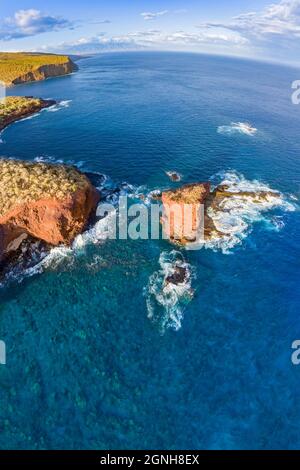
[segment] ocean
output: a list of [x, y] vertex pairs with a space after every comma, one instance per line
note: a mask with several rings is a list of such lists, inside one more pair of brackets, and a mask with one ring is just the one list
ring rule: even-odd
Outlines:
[[[74, 164], [83, 171], [101, 174], [101, 189], [119, 188], [133, 199], [143, 193], [146, 205], [149, 192], [199, 181], [223, 182], [250, 191], [270, 189], [280, 192], [280, 203], [265, 206], [246, 203], [228, 208], [218, 222], [230, 228], [230, 235], [221, 243], [206, 244], [201, 250], [189, 251], [173, 246], [165, 240], [99, 240], [101, 225], [97, 224], [77, 239], [71, 248], [60, 247], [53, 250], [41, 261], [22, 272], [13, 272], [0, 289], [0, 339], [6, 342], [7, 364], [0, 367], [0, 449], [295, 449], [300, 447], [299, 425], [300, 407], [298, 396], [300, 368], [291, 362], [293, 340], [300, 339], [300, 293], [299, 289], [300, 227], [298, 200], [300, 193], [300, 107], [291, 103], [292, 82], [300, 78], [300, 70], [273, 64], [238, 59], [183, 53], [132, 52], [106, 54], [81, 60], [78, 72], [69, 76], [9, 89], [10, 94], [59, 99], [59, 104], [31, 118], [12, 125], [1, 134], [0, 154], [7, 157]], [[162, 290], [164, 278], [176, 259], [185, 264], [190, 274], [189, 285], [166, 293]], [[170, 182], [165, 171], [175, 171], [182, 175], [182, 183]], [[249, 135], [241, 124], [248, 122], [257, 130]]]

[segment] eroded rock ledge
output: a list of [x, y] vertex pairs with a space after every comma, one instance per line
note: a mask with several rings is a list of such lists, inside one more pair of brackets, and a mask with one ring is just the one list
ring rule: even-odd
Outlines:
[[73, 167], [62, 165], [26, 162], [15, 160], [0, 159], [0, 259], [4, 258], [9, 252], [16, 250], [27, 236], [42, 240], [52, 245], [70, 244], [78, 234], [82, 232], [86, 226], [91, 215], [96, 208], [99, 198], [99, 193], [92, 185], [86, 176]]
[[[227, 204], [231, 199], [249, 201], [256, 204], [262, 204], [276, 198], [280, 198], [280, 193], [271, 191], [263, 191], [253, 192], [241, 191], [236, 188], [229, 188], [229, 186], [221, 185], [212, 190], [209, 182], [200, 183], [200, 182], [185, 185], [175, 190], [171, 190], [162, 192], [161, 197], [165, 212], [162, 222], [163, 227], [171, 242], [178, 244], [185, 245], [196, 241], [199, 228], [202, 223], [204, 231], [204, 241], [216, 239], [221, 239], [227, 236], [227, 232], [219, 231], [214, 220], [216, 214], [227, 212]], [[184, 216], [186, 213], [185, 205], [189, 205], [191, 217], [188, 222], [188, 228], [184, 225], [187, 219]], [[199, 210], [199, 205], [203, 205], [202, 219]], [[173, 216], [177, 212], [177, 217]]]
[[0, 132], [6, 127], [12, 123], [30, 116], [35, 114], [44, 109], [55, 105], [57, 101], [51, 100], [44, 100], [40, 98], [26, 97], [7, 97], [0, 101]]

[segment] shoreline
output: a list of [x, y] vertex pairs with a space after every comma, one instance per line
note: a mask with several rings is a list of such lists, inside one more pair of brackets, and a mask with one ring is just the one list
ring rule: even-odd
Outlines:
[[44, 54], [37, 54], [15, 53], [0, 52], [0, 81], [8, 88], [14, 87], [14, 86], [38, 81], [42, 81], [48, 78], [63, 76], [78, 71], [79, 67], [68, 55]]
[[[10, 125], [21, 120], [32, 116], [38, 113], [44, 109], [48, 108], [57, 104], [58, 102], [55, 100], [47, 100], [39, 98], [39, 104], [35, 104], [28, 109], [21, 110], [17, 110], [5, 118], [4, 117], [2, 122], [0, 118], [0, 133]], [[24, 97], [24, 99], [32, 100], [32, 97]]]

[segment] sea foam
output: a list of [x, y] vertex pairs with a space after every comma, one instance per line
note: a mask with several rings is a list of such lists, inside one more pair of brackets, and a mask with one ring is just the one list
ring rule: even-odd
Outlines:
[[229, 135], [238, 134], [243, 134], [249, 136], [253, 136], [257, 133], [257, 129], [253, 127], [248, 123], [244, 122], [233, 122], [228, 126], [220, 126], [217, 128], [217, 132], [221, 134]]
[[[194, 274], [191, 266], [185, 260], [181, 252], [176, 250], [169, 251], [164, 251], [160, 254], [159, 261], [159, 270], [155, 272], [150, 276], [148, 284], [144, 291], [149, 319], [158, 324], [159, 329], [162, 334], [169, 328], [178, 331], [181, 327], [185, 306], [193, 299], [192, 281]], [[174, 284], [166, 281], [168, 277], [174, 274], [176, 267], [184, 268], [186, 272], [184, 283]]]
[[47, 112], [56, 112], [60, 111], [60, 110], [65, 108], [69, 108], [71, 103], [72, 103], [72, 100], [62, 100], [51, 106], [43, 109], [42, 111]]
[[[234, 171], [217, 173], [212, 179], [212, 183], [216, 185], [226, 185], [229, 192], [237, 194], [224, 199], [220, 207], [216, 210], [209, 208], [208, 213], [215, 225], [217, 229], [222, 235], [211, 240], [205, 241], [204, 246], [209, 249], [220, 250], [225, 254], [231, 253], [233, 248], [242, 243], [242, 242], [252, 230], [255, 223], [259, 222], [263, 222], [268, 229], [274, 229], [279, 230], [284, 227], [284, 222], [282, 214], [296, 210], [296, 206], [292, 199], [284, 196], [282, 193], [257, 180], [249, 181], [242, 175]], [[255, 198], [255, 194], [260, 192], [265, 192], [269, 193], [263, 201]], [[252, 193], [248, 197], [242, 194], [243, 192]], [[275, 210], [280, 211], [280, 215], [274, 215]]]

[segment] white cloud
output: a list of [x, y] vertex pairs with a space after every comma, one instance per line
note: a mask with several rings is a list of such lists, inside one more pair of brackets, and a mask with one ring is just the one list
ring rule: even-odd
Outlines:
[[220, 28], [230, 30], [238, 33], [253, 40], [258, 40], [262, 41], [270, 39], [274, 37], [286, 39], [287, 38], [300, 38], [300, 0], [283, 0], [279, 3], [270, 5], [260, 12], [251, 12], [234, 17], [229, 23], [223, 22], [220, 23], [216, 22], [206, 23], [200, 26], [202, 28]]
[[179, 44], [186, 44], [195, 45], [199, 44], [222, 45], [228, 45], [243, 46], [247, 44], [248, 40], [236, 34], [218, 33], [201, 32], [200, 34], [194, 33], [187, 33], [183, 31], [179, 31], [166, 36], [167, 41]]
[[112, 23], [111, 20], [107, 19], [103, 20], [93, 20], [89, 22], [92, 24], [110, 24]]
[[53, 16], [42, 14], [41, 11], [34, 9], [29, 9], [27, 10], [20, 10], [15, 13], [13, 17], [7, 18], [4, 21], [0, 26], [0, 39], [7, 41], [14, 39], [22, 38], [47, 32], [56, 31], [66, 28], [72, 29], [74, 27], [72, 23], [65, 19], [60, 17]]
[[162, 10], [164, 11], [154, 12], [145, 12], [141, 13], [141, 15], [144, 19], [144, 20], [148, 21], [149, 20], [153, 20], [159, 17], [166, 15], [168, 12], [168, 10]]
[[121, 50], [160, 49], [165, 49], [188, 48], [193, 49], [202, 45], [215, 46], [242, 47], [249, 42], [237, 34], [230, 32], [214, 33], [209, 31], [192, 33], [183, 31], [179, 31], [171, 33], [166, 33], [160, 30], [152, 29], [142, 31], [134, 31], [127, 34], [116, 36], [108, 37], [104, 32], [94, 37], [84, 37], [72, 42], [66, 42], [54, 47], [47, 48], [52, 51], [63, 51], [67, 53], [95, 53], [104, 51]]
[[123, 35], [111, 37], [106, 37], [105, 33], [101, 33], [96, 36], [90, 37], [82, 37], [75, 41], [71, 42], [64, 42], [55, 46], [43, 46], [43, 50], [54, 52], [61, 52], [79, 54], [88, 54], [99, 53], [105, 51], [137, 50], [141, 48], [138, 43], [134, 38], [129, 35]]

